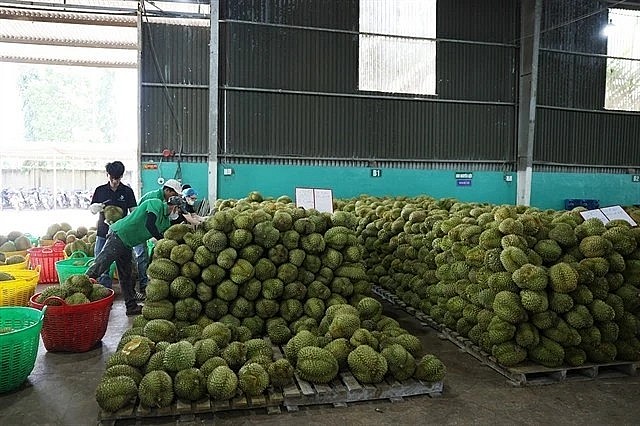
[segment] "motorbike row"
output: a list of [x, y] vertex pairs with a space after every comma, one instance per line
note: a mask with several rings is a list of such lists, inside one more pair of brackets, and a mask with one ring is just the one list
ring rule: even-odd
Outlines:
[[54, 194], [49, 188], [40, 187], [42, 188], [22, 188], [18, 189], [10, 188], [4, 188], [0, 190], [0, 209], [27, 210], [49, 210], [54, 208], [65, 209], [87, 209], [91, 202], [92, 194], [89, 190], [80, 190], [58, 191]]

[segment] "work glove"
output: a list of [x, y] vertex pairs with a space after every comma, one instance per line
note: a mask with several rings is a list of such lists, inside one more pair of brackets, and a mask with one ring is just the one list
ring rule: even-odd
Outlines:
[[89, 209], [92, 214], [96, 214], [101, 212], [103, 211], [105, 206], [104, 205], [103, 203], [94, 203], [89, 206]]

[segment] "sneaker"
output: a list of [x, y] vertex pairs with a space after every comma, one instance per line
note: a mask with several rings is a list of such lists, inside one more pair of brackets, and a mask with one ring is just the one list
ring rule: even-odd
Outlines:
[[126, 315], [129, 316], [133, 316], [140, 315], [142, 312], [142, 306], [138, 305], [136, 305], [134, 306], [126, 309]]
[[146, 299], [146, 295], [143, 293], [136, 291], [135, 294], [135, 300], [138, 301], [144, 301]]

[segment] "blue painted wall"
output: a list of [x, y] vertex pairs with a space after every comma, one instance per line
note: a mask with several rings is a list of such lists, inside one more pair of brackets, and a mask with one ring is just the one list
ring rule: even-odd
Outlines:
[[516, 189], [515, 182], [505, 182], [503, 172], [473, 172], [470, 186], [458, 186], [455, 176], [456, 172], [466, 172], [466, 170], [443, 171], [439, 170], [381, 169], [381, 177], [371, 177], [371, 168], [328, 167], [312, 166], [283, 166], [232, 164], [225, 164], [224, 168], [231, 168], [234, 172], [228, 176], [224, 176], [222, 165], [218, 170], [218, 198], [242, 198], [252, 191], [257, 190], [264, 196], [274, 196], [287, 195], [294, 198], [296, 187], [332, 188], [334, 198], [349, 198], [364, 194], [383, 196], [392, 196], [401, 195], [412, 196], [426, 194], [436, 198], [452, 197], [464, 201], [488, 202], [498, 204], [514, 204]]
[[[177, 179], [183, 183], [187, 183], [197, 190], [199, 199], [206, 198], [208, 191], [208, 163], [180, 163], [180, 169], [181, 179], [178, 173], [178, 162], [169, 162], [153, 163], [143, 162], [141, 169], [141, 179], [142, 185], [141, 190], [141, 194], [157, 189], [161, 186], [157, 183], [158, 177], [162, 177], [166, 180], [173, 178]], [[157, 169], [149, 169], [150, 164], [152, 168], [157, 165]]]
[[564, 200], [572, 198], [577, 199], [598, 199], [601, 207], [615, 205], [631, 205], [640, 203], [640, 182], [633, 182], [633, 175], [625, 174], [612, 174], [544, 173], [533, 173], [532, 185], [531, 205], [546, 209], [550, 208], [558, 210], [564, 209]]
[[[287, 195], [294, 199], [296, 187], [332, 188], [335, 198], [349, 198], [364, 194], [383, 196], [412, 196], [424, 194], [437, 198], [455, 198], [462, 201], [475, 202], [488, 202], [494, 204], [514, 204], [516, 199], [516, 173], [510, 173], [514, 181], [506, 183], [503, 172], [472, 172], [471, 186], [460, 186], [455, 174], [467, 170], [449, 170], [381, 169], [381, 177], [372, 177], [370, 168], [236, 164], [218, 165], [217, 175], [218, 185], [218, 198], [242, 198], [252, 191], [258, 191], [265, 196]], [[545, 209], [564, 209], [564, 199], [599, 199], [600, 206], [640, 204], [640, 182], [634, 182], [630, 174], [610, 174], [548, 173], [533, 173], [531, 205]], [[202, 199], [208, 192], [208, 163], [181, 163], [182, 182], [191, 184], [199, 193]], [[146, 162], [142, 164], [142, 194], [159, 187], [156, 180], [161, 176], [165, 179], [176, 178], [177, 162], [161, 162], [156, 170], [145, 169]], [[232, 169], [232, 175], [224, 176], [224, 168]]]

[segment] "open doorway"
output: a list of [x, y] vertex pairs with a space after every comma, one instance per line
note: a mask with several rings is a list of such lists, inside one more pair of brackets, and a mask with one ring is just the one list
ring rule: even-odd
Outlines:
[[44, 225], [35, 225], [30, 217], [44, 219], [45, 225], [58, 221], [83, 221], [73, 226], [92, 226], [96, 220], [86, 211], [94, 188], [106, 182], [105, 163], [119, 159], [127, 168], [123, 181], [139, 194], [138, 145], [138, 60], [136, 19], [132, 16], [128, 25], [109, 26], [107, 22], [97, 25], [0, 19], [0, 93], [4, 94], [0, 107], [0, 128], [4, 129], [0, 142], [0, 208], [3, 214], [3, 228], [28, 226], [36, 229], [18, 228], [24, 232], [37, 232]]

